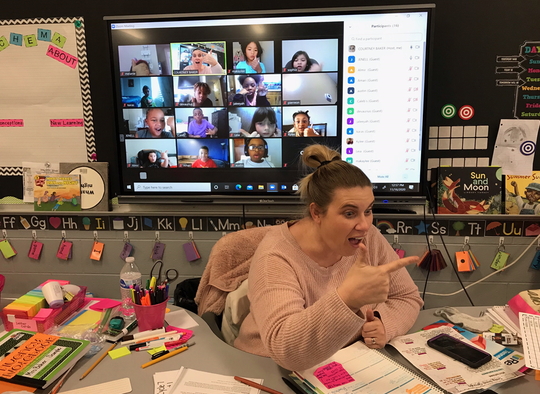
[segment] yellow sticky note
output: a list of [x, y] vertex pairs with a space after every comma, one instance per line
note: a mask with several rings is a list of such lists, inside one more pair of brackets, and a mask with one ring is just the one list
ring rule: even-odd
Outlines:
[[51, 42], [58, 46], [58, 47], [63, 48], [64, 45], [66, 41], [66, 37], [63, 36], [57, 32], [55, 32], [51, 40]]
[[0, 39], [0, 52], [9, 46], [9, 41], [4, 37], [6, 36], [1, 36]]
[[500, 333], [504, 330], [504, 326], [496, 324], [495, 324], [490, 328], [490, 332], [496, 333]]
[[16, 255], [17, 254], [11, 246], [9, 242], [10, 241], [4, 240], [0, 242], [0, 250], [6, 259], [10, 258]]
[[28, 35], [24, 36], [24, 40], [25, 44], [26, 47], [30, 47], [37, 46], [37, 39], [34, 33], [30, 35]]
[[165, 351], [167, 350], [165, 346], [166, 345], [162, 345], [162, 346], [150, 349], [147, 352], [151, 355], [152, 355], [161, 351]]
[[129, 351], [128, 347], [120, 347], [122, 348], [115, 349], [111, 351], [108, 352], [109, 356], [113, 359], [121, 358], [122, 357], [131, 354], [130, 349]]

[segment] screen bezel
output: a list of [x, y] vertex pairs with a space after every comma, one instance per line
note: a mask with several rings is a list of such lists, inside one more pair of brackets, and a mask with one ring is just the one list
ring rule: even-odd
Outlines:
[[[415, 204], [420, 205], [426, 195], [427, 187], [426, 173], [427, 169], [427, 160], [426, 156], [427, 146], [427, 105], [431, 74], [429, 70], [433, 56], [433, 46], [434, 16], [435, 4], [412, 4], [410, 5], [378, 6], [344, 7], [334, 8], [261, 10], [257, 11], [233, 11], [214, 13], [205, 12], [201, 13], [138, 15], [106, 16], [102, 18], [107, 22], [114, 86], [113, 85], [115, 103], [121, 94], [119, 90], [120, 78], [116, 75], [118, 66], [115, 62], [119, 55], [114, 53], [118, 48], [113, 45], [111, 24], [130, 21], [138, 23], [169, 20], [210, 18], [215, 19], [263, 17], [296, 16], [319, 16], [328, 13], [337, 14], [378, 12], [376, 13], [406, 12], [427, 12], [426, 54], [424, 80], [422, 127], [421, 133], [422, 137], [419, 189], [415, 192], [405, 193], [388, 193], [383, 191], [373, 190], [377, 200], [387, 204]], [[278, 194], [237, 192], [220, 194], [189, 192], [154, 193], [138, 193], [127, 191], [124, 184], [124, 167], [120, 171], [121, 184], [119, 198], [119, 203], [141, 203], [159, 201], [164, 204], [173, 203], [230, 203], [254, 204], [265, 203], [292, 204], [299, 203], [298, 196], [294, 192]], [[119, 111], [115, 109], [115, 117], [116, 125], [120, 126]], [[121, 144], [117, 144], [119, 158], [123, 157]], [[119, 159], [119, 166], [126, 166], [124, 162]], [[115, 137], [119, 136], [120, 132], [116, 130]], [[339, 131], [338, 138], [343, 134]], [[339, 77], [341, 83], [341, 70]]]

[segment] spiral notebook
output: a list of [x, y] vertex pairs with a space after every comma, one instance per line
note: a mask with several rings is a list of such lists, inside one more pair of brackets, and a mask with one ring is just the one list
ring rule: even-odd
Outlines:
[[382, 353], [371, 349], [361, 342], [357, 342], [352, 345], [339, 351], [329, 359], [307, 370], [292, 372], [309, 389], [305, 392], [314, 392], [318, 394], [353, 393], [357, 394], [364, 393], [412, 393], [416, 394], [433, 393], [445, 394], [445, 392]]

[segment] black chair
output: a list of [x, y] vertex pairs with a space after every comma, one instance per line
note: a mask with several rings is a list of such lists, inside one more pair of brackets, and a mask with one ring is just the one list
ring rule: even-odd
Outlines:
[[161, 154], [159, 151], [151, 149], [145, 149], [140, 151], [139, 151], [137, 155], [137, 162], [139, 166], [143, 168], [148, 166], [149, 165], [148, 156], [150, 152], [155, 152], [157, 157], [157, 158], [156, 162], [159, 163], [161, 159]]

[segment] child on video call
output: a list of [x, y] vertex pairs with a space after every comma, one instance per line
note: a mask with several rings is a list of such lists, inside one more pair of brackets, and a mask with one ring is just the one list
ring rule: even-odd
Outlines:
[[213, 107], [212, 100], [207, 97], [212, 92], [208, 84], [204, 82], [197, 82], [194, 86], [194, 97], [192, 98], [192, 102], [195, 107]]
[[297, 51], [293, 56], [290, 62], [291, 66], [299, 72], [316, 72], [322, 70], [322, 64], [320, 64], [315, 60], [310, 58], [308, 54], [304, 51]]
[[202, 146], [199, 150], [199, 152], [198, 159], [192, 164], [192, 168], [217, 168], [217, 166], [215, 162], [210, 158], [209, 157], [209, 148], [206, 146]]
[[[147, 126], [147, 129], [138, 130], [135, 138], [173, 138], [173, 134], [169, 131], [165, 131], [165, 116], [163, 110], [156, 108], [152, 108], [147, 111], [146, 116], [145, 122]], [[174, 124], [174, 120], [172, 117], [168, 119]], [[167, 122], [170, 126], [171, 122]]]
[[144, 95], [141, 99], [140, 104], [141, 107], [144, 108], [149, 108], [154, 106], [152, 97], [150, 97], [150, 89], [149, 87], [145, 85], [142, 90]]
[[238, 93], [233, 96], [232, 101], [234, 103], [242, 103], [247, 106], [255, 106], [259, 107], [271, 105], [266, 97], [268, 90], [263, 82], [263, 76], [255, 75], [243, 75], [238, 78], [239, 83], [241, 84], [242, 88]]
[[250, 137], [262, 137], [266, 138], [273, 137], [281, 137], [281, 131], [278, 127], [277, 123], [277, 119], [275, 111], [270, 107], [260, 107], [254, 113], [250, 127], [248, 131], [241, 129], [240, 130], [243, 136]]
[[165, 168], [169, 167], [169, 159], [167, 154], [167, 150], [163, 151], [165, 152], [160, 152], [161, 159], [158, 162], [157, 156], [157, 152], [155, 151], [149, 151], [147, 159], [147, 163], [143, 165], [145, 169], [146, 168]]
[[235, 166], [241, 164], [245, 168], [255, 168], [253, 167], [262, 168], [264, 167], [269, 168], [274, 168], [274, 164], [266, 159], [268, 156], [268, 145], [266, 141], [262, 138], [247, 138], [245, 141], [245, 146], [244, 151], [249, 157], [245, 159], [240, 160], [235, 163]]
[[209, 135], [216, 135], [218, 129], [204, 118], [203, 110], [199, 108], [195, 108], [193, 111], [193, 121], [190, 122], [188, 126], [188, 133], [190, 138], [205, 138]]
[[266, 72], [264, 64], [260, 60], [263, 54], [263, 50], [259, 42], [260, 41], [253, 41], [249, 42], [239, 42], [245, 60], [238, 63], [235, 68], [238, 70], [244, 70], [244, 72], [248, 74], [259, 73], [264, 73]]
[[287, 136], [300, 137], [313, 137], [320, 136], [314, 130], [314, 129], [310, 127], [310, 117], [308, 111], [298, 111], [294, 113], [292, 117], [294, 123], [294, 127], [288, 131]]

